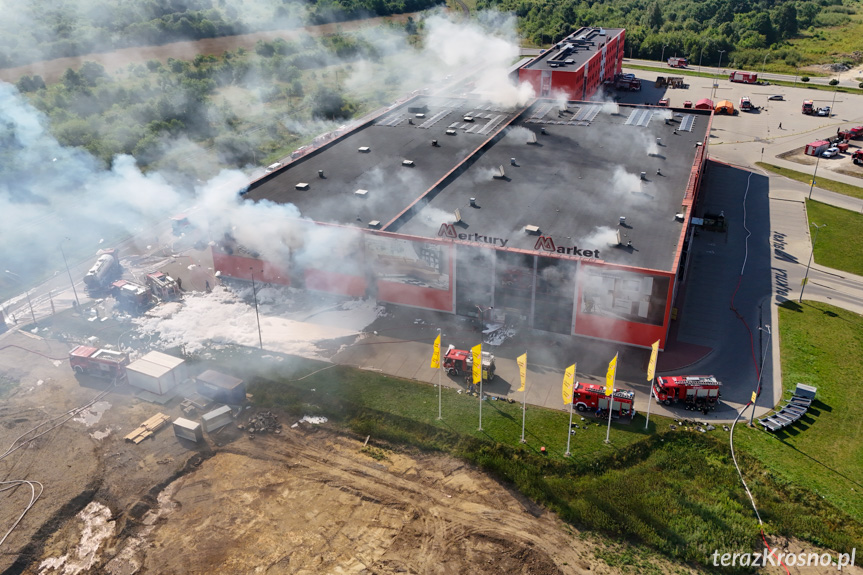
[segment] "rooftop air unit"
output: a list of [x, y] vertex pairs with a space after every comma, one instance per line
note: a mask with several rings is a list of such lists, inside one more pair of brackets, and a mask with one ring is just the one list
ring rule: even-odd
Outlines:
[[459, 208], [455, 209], [453, 215], [454, 219], [454, 223], [458, 223], [461, 222], [461, 213]]
[[536, 133], [531, 130], [528, 130], [529, 134], [528, 133], [527, 144], [536, 144], [537, 140]]
[[308, 190], [310, 187], [309, 183], [306, 183], [302, 182], [297, 184], [295, 186], [297, 190]]
[[534, 225], [527, 225], [523, 228], [525, 232], [531, 235], [537, 235], [540, 233], [540, 229], [538, 226]]
[[456, 135], [456, 130], [454, 129], [447, 129], [445, 133], [448, 135]]
[[364, 198], [368, 195], [368, 190], [364, 189], [357, 189], [354, 193], [355, 195], [359, 197]]
[[505, 178], [505, 173], [503, 165], [500, 165], [497, 170], [493, 175], [494, 180], [495, 179], [501, 179]]
[[368, 227], [374, 229], [379, 228], [381, 224], [382, 223], [378, 220], [373, 220], [368, 222]]
[[363, 146], [358, 148], [358, 152], [362, 153], [366, 153], [370, 152], [370, 147], [367, 146]]
[[414, 161], [405, 159], [407, 160], [403, 160], [402, 165], [406, 167], [414, 167], [415, 165]]

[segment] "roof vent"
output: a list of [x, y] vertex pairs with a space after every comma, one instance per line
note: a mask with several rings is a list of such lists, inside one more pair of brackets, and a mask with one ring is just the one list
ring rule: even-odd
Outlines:
[[642, 171], [641, 173], [640, 171], [640, 179], [642, 180], [646, 180], [646, 172]]
[[500, 165], [497, 170], [493, 175], [492, 177], [495, 179], [504, 179], [505, 177], [505, 173], [503, 165]]
[[516, 159], [517, 158], [511, 157], [510, 160], [510, 164], [513, 166], [518, 166]]
[[448, 135], [456, 135], [456, 130], [454, 129], [447, 129], [445, 133]]
[[466, 122], [473, 122], [474, 120], [473, 116], [467, 115], [466, 115], [463, 117], [463, 121]]
[[461, 221], [461, 214], [460, 209], [456, 208], [453, 213], [454, 219], [454, 223], [457, 223]]
[[408, 167], [414, 167], [415, 165], [414, 161], [405, 159], [407, 160], [403, 160], [402, 165]]
[[295, 186], [297, 190], [308, 190], [311, 186], [307, 183], [302, 182], [297, 184]]
[[425, 118], [425, 114], [423, 113], [416, 113], [415, 116], [417, 118], [421, 118], [419, 119]]
[[619, 225], [621, 226], [625, 226], [626, 224], [626, 218], [625, 216], [621, 216], [620, 218], [619, 216]]
[[324, 179], [325, 179], [324, 170], [320, 169], [319, 171], [318, 169], [318, 174], [319, 178]]
[[354, 192], [356, 196], [364, 198], [368, 195], [368, 190], [364, 189], [358, 189]]
[[437, 139], [433, 139], [431, 142], [432, 147], [438, 147], [438, 141]]
[[547, 132], [545, 127], [541, 127], [541, 134], [546, 135], [547, 135]]
[[527, 225], [524, 227], [524, 231], [529, 234], [533, 235], [537, 235], [540, 233], [540, 229], [538, 226], [534, 225]]
[[363, 146], [358, 148], [358, 152], [362, 153], [366, 153], [370, 152], [370, 147], [367, 146]]
[[470, 207], [477, 207], [476, 202], [476, 198], [474, 197], [470, 197], [472, 198], [469, 198]]

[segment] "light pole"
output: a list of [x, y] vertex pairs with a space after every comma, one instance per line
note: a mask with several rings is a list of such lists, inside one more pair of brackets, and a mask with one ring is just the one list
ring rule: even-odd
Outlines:
[[661, 55], [660, 62], [664, 62], [664, 52], [665, 48], [669, 45], [664, 45], [662, 49]]
[[838, 84], [834, 85], [834, 93], [831, 105], [830, 111], [830, 115], [831, 117], [836, 114], [835, 113], [834, 106], [835, 108], [835, 101], [837, 89], [841, 80], [841, 74], [840, 72], [837, 79], [837, 83]]
[[766, 60], [769, 55], [769, 50], [765, 55], [762, 65], [761, 75], [763, 76], [765, 67], [766, 65]]
[[767, 350], [765, 350], [765, 355], [763, 356], [755, 391], [752, 398], [752, 412], [750, 418], [749, 426], [752, 428], [757, 399], [761, 391], [761, 380], [763, 376], [764, 367], [769, 350], [772, 337], [769, 324], [763, 327], [759, 326], [758, 330], [766, 330], [768, 334]]
[[76, 305], [76, 309], [80, 309], [80, 303], [74, 282], [72, 278], [71, 274], [62, 244], [61, 242], [60, 247], [61, 252], [67, 272], [73, 291], [75, 299]]
[[253, 269], [254, 268], [250, 267], [252, 285], [253, 289], [253, 293], [254, 305], [256, 316], [257, 326], [259, 338], [259, 345], [261, 350], [263, 350], [262, 337], [261, 333], [261, 329], [259, 317], [258, 306], [256, 295], [256, 288]]
[[819, 154], [816, 158], [816, 165], [814, 170], [812, 179], [810, 183], [810, 191], [809, 189], [808, 199], [811, 199], [813, 189], [817, 172], [818, 165], [819, 165], [821, 155]]
[[719, 50], [719, 56], [720, 54], [718, 68], [720, 71], [720, 75], [721, 73], [721, 65], [722, 55], [727, 51], [725, 50]]
[[[34, 326], [38, 327], [31, 301], [29, 294], [29, 288], [25, 292], [27, 299], [29, 308], [33, 322]], [[7, 269], [4, 272], [16, 278], [19, 283], [23, 285], [23, 282], [20, 275]]]
[[703, 56], [703, 52], [705, 48], [705, 47], [710, 44], [704, 44], [701, 49], [700, 54], [698, 70], [699, 74], [701, 72], [701, 68]]
[[796, 89], [796, 83], [799, 71], [799, 67], [795, 67], [795, 76], [793, 88], [794, 86]]
[[817, 242], [818, 233], [820, 229], [827, 226], [827, 224], [823, 224], [819, 226], [818, 224], [812, 223], [811, 226], [815, 226], [816, 230], [815, 236], [813, 240], [809, 261], [807, 265], [806, 271], [798, 301], [798, 303], [801, 303], [805, 287], [808, 281], [808, 274], [810, 269], [814, 254], [814, 249]]

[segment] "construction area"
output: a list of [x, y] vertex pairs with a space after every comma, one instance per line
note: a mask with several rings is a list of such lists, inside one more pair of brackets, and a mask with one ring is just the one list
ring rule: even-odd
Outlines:
[[[182, 413], [178, 397], [164, 406], [141, 400], [131, 386], [74, 374], [63, 358], [69, 353], [65, 343], [8, 333], [0, 357], [3, 401], [0, 443], [11, 447], [1, 461], [4, 477], [37, 477], [46, 491], [4, 542], [0, 573], [53, 574], [103, 573], [114, 575], [141, 573], [532, 573], [617, 573], [594, 554], [602, 545], [566, 526], [554, 515], [466, 464], [446, 456], [390, 449], [371, 440], [334, 433], [318, 418], [289, 419], [273, 410], [241, 409], [236, 419], [190, 439], [169, 424], [201, 415]], [[30, 500], [30, 489], [18, 489], [0, 510], [0, 523], [11, 526]], [[22, 437], [22, 431], [41, 424], [50, 415], [66, 413]]]

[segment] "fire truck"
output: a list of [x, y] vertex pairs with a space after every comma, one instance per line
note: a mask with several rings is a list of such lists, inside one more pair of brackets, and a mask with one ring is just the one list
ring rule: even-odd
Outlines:
[[[472, 372], [472, 355], [470, 351], [457, 349], [451, 344], [445, 353], [443, 366], [446, 370], [448, 375], [457, 376], [463, 373], [469, 376]], [[494, 355], [483, 350], [482, 355], [482, 379], [489, 382], [495, 378], [495, 372], [496, 368]]]
[[801, 108], [802, 114], [807, 115], [812, 115], [815, 113], [814, 102], [811, 100], [804, 100]]
[[116, 351], [84, 346], [78, 346], [70, 351], [69, 357], [70, 365], [77, 375], [88, 375], [110, 379], [123, 379], [126, 374], [125, 366], [129, 364], [129, 359], [127, 355]]
[[[579, 412], [595, 412], [608, 413], [609, 398], [605, 394], [605, 386], [599, 384], [576, 382], [573, 391], [573, 403]], [[612, 417], [632, 417], [634, 413], [634, 391], [614, 389], [612, 396]]]
[[670, 57], [667, 62], [670, 67], [685, 68], [688, 63], [686, 58], [680, 57]]
[[684, 403], [687, 409], [701, 410], [705, 409], [714, 409], [721, 394], [719, 389], [722, 384], [713, 376], [671, 376], [669, 377], [657, 377], [653, 387], [653, 391], [658, 401], [666, 405]]
[[111, 284], [111, 293], [120, 306], [136, 311], [142, 311], [149, 307], [152, 302], [150, 292], [147, 288], [139, 284], [129, 281], [120, 279]]

